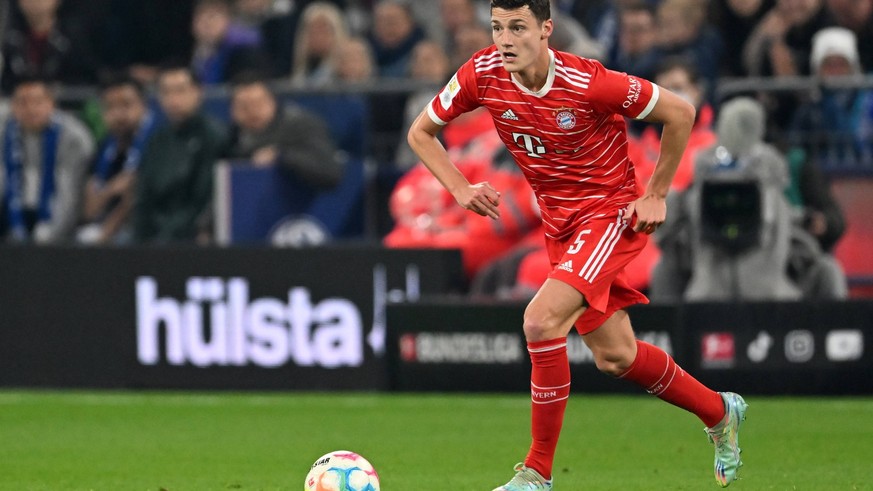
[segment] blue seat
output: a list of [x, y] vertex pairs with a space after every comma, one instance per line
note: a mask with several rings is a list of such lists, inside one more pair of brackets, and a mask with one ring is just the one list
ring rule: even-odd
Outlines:
[[327, 125], [335, 141], [337, 148], [347, 152], [352, 159], [364, 159], [367, 144], [366, 137], [367, 129], [368, 105], [364, 97], [350, 94], [305, 95], [301, 94], [281, 95], [280, 100], [284, 103], [295, 103], [321, 117]]
[[340, 183], [333, 189], [318, 191], [278, 167], [258, 168], [243, 162], [224, 163], [218, 166], [218, 182], [216, 198], [216, 223], [220, 242], [238, 244], [272, 242], [281, 245], [312, 245], [328, 241], [359, 238], [363, 235], [365, 215], [364, 194], [366, 183], [363, 163], [359, 160], [349, 160], [347, 164], [345, 173]]

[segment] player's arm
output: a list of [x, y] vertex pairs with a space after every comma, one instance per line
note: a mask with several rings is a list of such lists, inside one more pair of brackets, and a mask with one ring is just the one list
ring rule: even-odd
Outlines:
[[651, 112], [645, 117], [644, 121], [663, 124], [660, 145], [660, 154], [653, 173], [647, 185], [646, 191], [640, 198], [630, 205], [628, 216], [636, 212], [637, 220], [633, 230], [651, 233], [666, 220], [666, 197], [686, 147], [695, 120], [696, 110], [691, 104], [666, 89], [659, 88], [659, 97]]
[[494, 219], [499, 218], [499, 193], [487, 182], [471, 184], [451, 161], [447, 152], [436, 136], [443, 127], [433, 121], [425, 109], [412, 124], [408, 133], [407, 138], [410, 146], [437, 180], [448, 190], [459, 204], [466, 209]]
[[646, 194], [654, 194], [664, 199], [670, 188], [672, 181], [688, 142], [695, 119], [696, 113], [694, 106], [666, 89], [659, 88], [660, 95], [658, 101], [651, 112], [643, 121], [663, 124], [660, 146], [660, 154], [653, 174], [648, 184]]

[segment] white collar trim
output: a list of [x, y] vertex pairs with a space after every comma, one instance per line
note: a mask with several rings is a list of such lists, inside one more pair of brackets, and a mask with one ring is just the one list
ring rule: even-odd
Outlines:
[[537, 91], [532, 91], [516, 80], [513, 74], [509, 74], [512, 81], [520, 90], [529, 95], [540, 98], [544, 96], [549, 92], [553, 85], [555, 77], [555, 69], [556, 65], [554, 52], [549, 48], [549, 56], [550, 60], [549, 65], [547, 79], [545, 83], [541, 89]]

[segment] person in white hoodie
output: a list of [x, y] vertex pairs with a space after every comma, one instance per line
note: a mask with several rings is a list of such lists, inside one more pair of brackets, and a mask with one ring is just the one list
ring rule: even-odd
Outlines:
[[863, 167], [873, 170], [873, 92], [849, 86], [831, 86], [831, 82], [864, 74], [864, 69], [860, 61], [856, 36], [851, 30], [840, 27], [828, 27], [814, 34], [810, 62], [814, 75], [822, 81], [822, 88], [814, 93], [811, 99], [798, 107], [794, 115], [789, 135], [789, 141], [794, 146], [802, 148], [823, 167]]

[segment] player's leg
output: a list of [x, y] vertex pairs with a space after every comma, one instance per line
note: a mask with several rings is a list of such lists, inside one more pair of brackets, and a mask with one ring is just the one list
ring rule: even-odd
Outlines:
[[532, 366], [531, 375], [531, 426], [532, 444], [523, 464], [516, 467], [517, 474], [510, 482], [494, 491], [551, 489], [552, 466], [570, 389], [570, 373], [566, 344], [566, 337], [576, 319], [584, 310], [584, 297], [574, 288], [559, 280], [548, 279], [528, 305], [524, 315], [524, 330]]
[[695, 414], [708, 426], [713, 426], [721, 420], [725, 413], [723, 401], [719, 394], [706, 387], [678, 366], [670, 355], [656, 346], [635, 339], [629, 317], [626, 311], [618, 310], [599, 328], [583, 336], [584, 341], [592, 351], [598, 369], [608, 374], [631, 381], [642, 387], [651, 394]]
[[531, 380], [532, 413], [531, 418], [532, 444], [524, 465], [537, 469], [543, 476], [550, 478], [554, 456], [570, 391], [570, 371], [566, 345], [566, 338], [575, 321], [584, 309], [584, 298], [576, 289], [558, 280], [548, 278], [527, 308], [524, 315], [524, 331], [532, 367]]
[[736, 478], [736, 472], [741, 464], [737, 434], [740, 423], [745, 417], [746, 404], [740, 396], [732, 393], [718, 393], [708, 388], [678, 366], [670, 355], [656, 346], [635, 339], [628, 314], [622, 310], [618, 310], [600, 327], [582, 337], [593, 353], [596, 365], [601, 371], [633, 382], [663, 400], [697, 415], [707, 427], [707, 432], [716, 446], [715, 475], [717, 482], [722, 486], [726, 486]]

